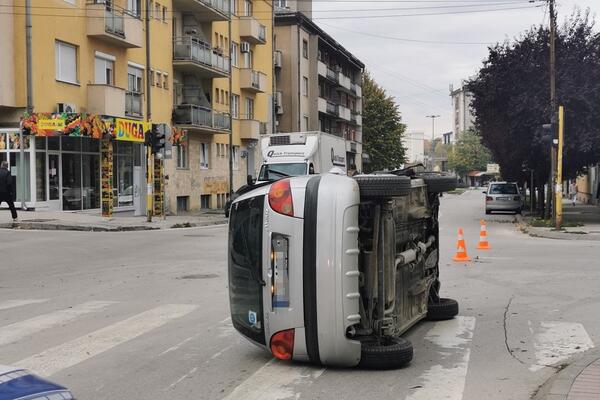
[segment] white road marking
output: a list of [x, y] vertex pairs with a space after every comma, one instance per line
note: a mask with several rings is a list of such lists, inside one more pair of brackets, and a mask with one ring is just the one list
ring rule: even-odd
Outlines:
[[586, 351], [594, 347], [594, 344], [582, 324], [578, 323], [562, 322], [554, 322], [542, 321], [540, 324], [540, 332], [534, 336], [534, 345], [536, 360], [536, 364], [532, 365], [529, 369], [534, 372], [548, 366], [556, 365], [568, 359], [574, 354]]
[[0, 302], [0, 310], [3, 310], [32, 304], [36, 304], [48, 301], [48, 299], [19, 299], [15, 300], [9, 300], [2, 302]]
[[293, 386], [303, 387], [307, 381], [317, 379], [325, 370], [324, 368], [312, 367], [272, 359], [247, 379], [238, 386], [226, 397], [222, 400], [279, 400], [293, 398], [297, 398], [300, 393], [296, 393]]
[[476, 321], [475, 317], [458, 317], [448, 321], [438, 322], [427, 334], [425, 339], [442, 348], [439, 353], [442, 362], [446, 361], [447, 367], [441, 364], [432, 366], [420, 376], [421, 386], [413, 393], [406, 397], [406, 400], [429, 400], [440, 397], [441, 392], [445, 400], [461, 400], [464, 392], [467, 372], [470, 356], [470, 348]]
[[189, 372], [185, 374], [176, 381], [170, 385], [169, 385], [168, 389], [171, 389], [184, 380], [192, 375], [197, 371], [198, 367], [193, 367]]
[[115, 302], [103, 301], [90, 301], [75, 306], [71, 308], [59, 310], [8, 325], [0, 328], [0, 346], [12, 343], [35, 333], [58, 325], [67, 323], [72, 321], [83, 315], [104, 309]]
[[121, 344], [133, 339], [162, 326], [171, 320], [181, 317], [195, 310], [198, 306], [182, 304], [170, 304], [157, 307], [73, 340], [46, 350], [16, 363], [20, 367], [29, 369], [43, 376], [50, 376], [66, 368], [71, 367]]

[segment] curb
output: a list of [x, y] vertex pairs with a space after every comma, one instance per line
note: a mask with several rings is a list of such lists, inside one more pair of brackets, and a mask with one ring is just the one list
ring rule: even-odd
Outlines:
[[600, 359], [600, 351], [596, 350], [569, 365], [551, 377], [541, 386], [532, 400], [567, 400], [572, 386], [577, 377], [590, 365]]
[[519, 230], [523, 233], [527, 234], [532, 237], [545, 238], [549, 239], [564, 240], [573, 240], [596, 241], [600, 241], [600, 234], [592, 233], [587, 233], [583, 234], [563, 232], [553, 231], [542, 228], [533, 227], [528, 224], [523, 217], [518, 216], [517, 221], [517, 225]]
[[169, 224], [162, 226], [130, 225], [114, 225], [74, 224], [70, 224], [39, 222], [26, 222], [0, 223], [0, 229], [27, 230], [62, 231], [97, 232], [124, 232], [147, 231], [152, 231], [172, 229], [201, 227], [228, 224], [227, 219], [219, 220], [206, 221], [195, 223], [190, 222]]

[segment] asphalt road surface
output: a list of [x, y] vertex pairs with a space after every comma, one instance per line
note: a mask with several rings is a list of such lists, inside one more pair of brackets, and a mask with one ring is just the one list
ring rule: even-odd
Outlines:
[[[333, 369], [274, 361], [268, 354], [245, 340], [232, 328], [228, 309], [225, 226], [148, 232], [104, 233], [21, 231], [0, 231], [0, 363], [26, 367], [71, 388], [79, 399], [225, 399], [229, 400], [334, 399], [478, 400], [483, 399], [526, 399], [561, 366], [600, 343], [600, 321], [597, 317], [600, 306], [600, 263], [597, 242], [552, 240], [529, 237], [517, 231], [512, 214], [488, 216], [488, 235], [493, 250], [485, 252], [474, 250], [479, 236], [479, 220], [484, 217], [482, 192], [472, 190], [462, 195], [449, 195], [442, 198], [441, 225], [442, 255], [441, 270], [443, 295], [460, 300], [460, 316], [452, 321], [420, 323], [406, 335], [414, 344], [415, 358], [408, 368], [391, 371], [368, 371], [353, 369]], [[451, 262], [459, 226], [464, 228], [469, 252], [474, 261], [465, 265]]]

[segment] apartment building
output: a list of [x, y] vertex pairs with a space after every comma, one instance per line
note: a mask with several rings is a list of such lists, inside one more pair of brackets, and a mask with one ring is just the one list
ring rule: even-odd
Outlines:
[[308, 18], [312, 18], [312, 0], [274, 0], [275, 13], [303, 12]]
[[[144, 134], [149, 128], [148, 122], [169, 124], [177, 136], [172, 159], [165, 160], [166, 188], [166, 209], [173, 214], [203, 208], [221, 208], [230, 189], [229, 162], [231, 157], [234, 189], [245, 183], [247, 174], [254, 175], [260, 159], [258, 144], [259, 135], [272, 132], [272, 25], [273, 8], [269, 1], [257, 0], [32, 0], [33, 113], [24, 119], [29, 135], [25, 136], [27, 184], [17, 189], [30, 207], [64, 210], [99, 209], [109, 200], [116, 210], [132, 210], [139, 214], [145, 213], [145, 161]], [[0, 64], [0, 160], [8, 160], [14, 175], [19, 171], [19, 125], [26, 109], [25, 0], [12, 0], [5, 4], [12, 11], [0, 15], [1, 57]], [[146, 66], [146, 3], [148, 10], [150, 64]], [[60, 128], [41, 127], [49, 119], [61, 119]], [[111, 175], [101, 165], [101, 160], [112, 160]], [[105, 150], [101, 138], [114, 138]], [[105, 196], [109, 183], [113, 187], [109, 197]], [[152, 108], [147, 114], [148, 99]]]
[[406, 150], [405, 156], [407, 163], [421, 163], [425, 162], [424, 143], [424, 138], [425, 134], [421, 131], [409, 131], [404, 135], [402, 139], [403, 145]]
[[347, 142], [347, 167], [354, 165], [362, 171], [362, 76], [365, 65], [320, 28], [302, 12], [287, 12], [279, 11], [275, 16], [275, 53], [274, 58], [276, 89], [275, 96], [276, 130], [280, 132], [321, 130], [345, 138]]
[[453, 125], [452, 138], [453, 142], [457, 140], [462, 132], [469, 130], [474, 128], [475, 118], [471, 110], [472, 95], [466, 89], [463, 84], [458, 88], [454, 89], [452, 85], [450, 87], [450, 95], [452, 100], [453, 114]]

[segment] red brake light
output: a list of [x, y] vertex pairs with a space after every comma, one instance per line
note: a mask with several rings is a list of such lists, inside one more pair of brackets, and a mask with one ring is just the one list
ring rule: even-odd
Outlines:
[[486, 196], [486, 202], [488, 202], [493, 201], [493, 197], [489, 196]]
[[271, 337], [270, 347], [273, 355], [277, 358], [283, 360], [290, 360], [293, 354], [295, 331], [294, 329], [291, 329], [278, 332]]
[[277, 212], [281, 214], [292, 216], [294, 215], [292, 196], [290, 184], [290, 179], [284, 179], [276, 182], [272, 184], [269, 193], [269, 204], [272, 209]]

